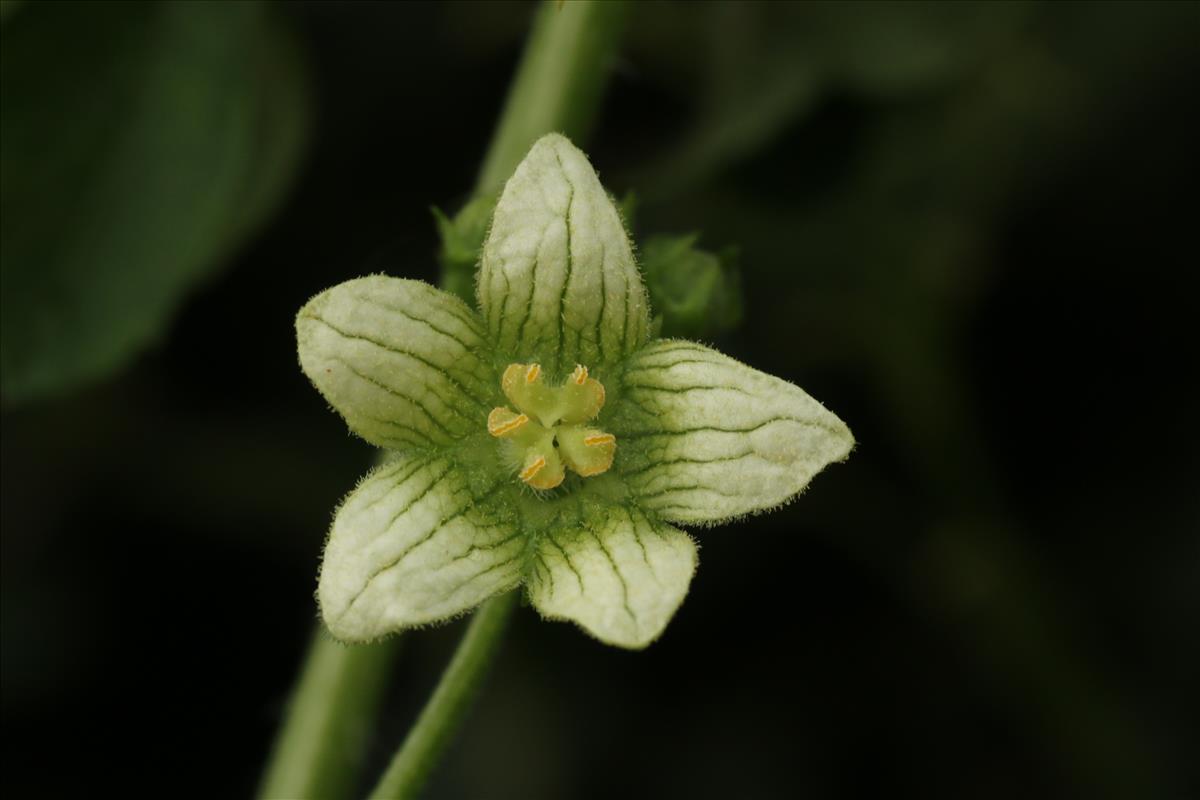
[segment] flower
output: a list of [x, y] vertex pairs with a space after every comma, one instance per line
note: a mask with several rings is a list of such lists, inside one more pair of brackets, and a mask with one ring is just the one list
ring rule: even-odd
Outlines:
[[296, 321], [301, 367], [354, 433], [389, 452], [382, 465], [368, 473], [337, 510], [323, 556], [317, 596], [326, 626], [341, 641], [362, 641], [462, 614], [492, 596], [523, 586], [530, 602], [545, 618], [572, 620], [603, 643], [641, 649], [659, 636], [685, 597], [697, 564], [696, 545], [676, 524], [708, 525], [780, 506], [799, 494], [822, 467], [847, 457], [854, 440], [843, 422], [799, 388], [694, 342], [654, 338], [646, 294], [622, 220], [584, 154], [561, 135], [549, 134], [535, 144], [502, 191], [483, 250], [477, 280], [478, 309], [424, 283], [378, 275], [348, 281], [318, 295], [302, 308]]

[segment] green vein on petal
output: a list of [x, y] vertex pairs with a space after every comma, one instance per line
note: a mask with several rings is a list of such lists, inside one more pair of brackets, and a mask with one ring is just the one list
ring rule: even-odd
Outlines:
[[823, 467], [846, 458], [855, 441], [843, 422], [797, 386], [747, 366], [703, 345], [665, 340], [651, 344], [627, 361], [620, 419], [611, 423], [622, 445], [616, 467], [640, 505], [671, 521], [687, 523], [713, 523], [781, 505], [800, 493]]
[[526, 582], [530, 601], [545, 618], [573, 621], [598, 640], [611, 645], [633, 649], [644, 648], [661, 634], [685, 597], [697, 564], [696, 546], [687, 535], [634, 509], [613, 505], [583, 518], [573, 526], [548, 528], [537, 543]]
[[324, 554], [318, 594], [322, 615], [332, 635], [345, 642], [369, 641], [396, 631], [441, 620], [466, 611], [489, 597], [517, 586], [524, 570], [526, 538], [496, 500], [506, 487], [500, 480], [485, 488], [472, 487], [460, 466], [446, 456], [423, 454], [402, 457], [369, 473], [337, 511]]
[[302, 369], [329, 403], [345, 418], [350, 428], [369, 442], [387, 448], [444, 446], [477, 431], [481, 420], [495, 400], [498, 385], [487, 357], [489, 350], [480, 320], [461, 300], [421, 282], [380, 276], [371, 276], [346, 282], [317, 295], [299, 312], [296, 322], [300, 361]]
[[482, 254], [478, 287], [480, 308], [499, 350], [515, 361], [538, 361], [556, 376], [580, 363], [595, 368], [615, 364], [648, 340], [649, 320], [646, 294], [621, 218], [584, 154], [561, 135], [549, 134], [536, 143], [503, 189]]

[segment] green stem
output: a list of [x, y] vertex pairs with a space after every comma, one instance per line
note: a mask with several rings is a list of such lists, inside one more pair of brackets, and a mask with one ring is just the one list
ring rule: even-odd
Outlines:
[[372, 794], [372, 800], [388, 800], [416, 797], [464, 718], [489, 668], [516, 603], [518, 592], [513, 591], [487, 601], [474, 615], [470, 625], [433, 694]]
[[302, 673], [295, 687], [284, 724], [280, 732], [259, 792], [260, 798], [333, 798], [346, 796], [354, 787], [365, 748], [361, 746], [369, 737], [387, 674], [396, 654], [397, 639], [370, 645], [346, 646], [334, 641], [319, 629], [314, 635]]
[[536, 15], [526, 48], [476, 183], [476, 196], [498, 191], [536, 140], [546, 133], [558, 131], [577, 141], [586, 138], [594, 118], [612, 65], [629, 4], [618, 0], [572, 0], [561, 4], [552, 0], [543, 4]]

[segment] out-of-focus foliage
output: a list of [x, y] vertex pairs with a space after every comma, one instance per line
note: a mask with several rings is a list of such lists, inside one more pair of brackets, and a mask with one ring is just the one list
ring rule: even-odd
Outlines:
[[0, 23], [5, 22], [17, 9], [25, 0], [0, 0]]
[[438, 254], [443, 288], [457, 295], [474, 307], [475, 301], [475, 275], [481, 249], [499, 196], [485, 195], [472, 199], [452, 219], [435, 206], [433, 212], [441, 242]]
[[306, 98], [294, 44], [267, 7], [257, 3], [94, 3], [37, 3], [6, 10], [0, 58], [0, 239], [2, 243], [2, 348], [0, 354], [4, 400], [17, 402], [61, 391], [119, 368], [159, 336], [184, 295], [225, 258], [279, 203], [298, 162], [304, 139]]
[[733, 329], [742, 317], [742, 300], [735, 253], [731, 247], [717, 254], [696, 247], [699, 234], [652, 236], [646, 240], [639, 253], [639, 260], [650, 297], [652, 311], [661, 324], [661, 336], [699, 339], [711, 339]]
[[[742, 245], [749, 309], [745, 332], [752, 340], [795, 343], [784, 358], [800, 369], [851, 365], [886, 410], [886, 438], [896, 446], [911, 477], [938, 499], [909, 539], [892, 526], [866, 525], [856, 551], [917, 590], [976, 651], [980, 671], [996, 670], [1003, 691], [1022, 696], [1008, 711], [1076, 784], [1110, 796], [1157, 796], [1169, 771], [1158, 752], [1135, 733], [1134, 713], [1105, 689], [1106, 675], [1085, 655], [1041, 566], [1025, 522], [1014, 519], [989, 451], [984, 415], [1019, 401], [1029, 420], [1046, 392], [990, 365], [961, 360], [989, 289], [1022, 274], [1020, 264], [1005, 263], [1003, 232], [1010, 218], [1036, 208], [1053, 182], [1084, 168], [1118, 176], [1142, 168], [1146, 183], [1172, 173], [1143, 143], [1119, 150], [1116, 161], [1090, 161], [1115, 131], [1134, 129], [1147, 96], [1166, 105], [1196, 67], [1200, 3], [1044, 5], [1034, 4], [721, 4], [712, 5], [678, 35], [686, 44], [658, 56], [683, 69], [720, 62], [688, 59], [684, 53], [706, 41], [717, 51], [743, 43], [696, 98], [688, 130], [627, 174], [660, 224], [699, 225], [709, 237]], [[1023, 473], [1007, 478], [1022, 487], [1036, 474], [1056, 476], [1053, 454], [1030, 460], [1029, 439], [1053, 441], [1070, 422], [1045, 422], [1008, 440]], [[1124, 279], [1067, 257], [1045, 274], [1079, 281], [1076, 297]], [[1143, 272], [1180, 282], [1156, 242], [1165, 232], [1146, 232]], [[1076, 384], [1058, 406], [1068, 421], [1090, 394]], [[1003, 399], [974, 395], [979, 374], [1007, 388]], [[1064, 333], [1054, 327], [1030, 335], [1035, 355]], [[1086, 363], [1100, 358], [1095, 340], [1065, 357]], [[1060, 311], [1063, 328], [1084, 311], [1071, 298]], [[1157, 135], [1178, 159], [1179, 143], [1170, 126]], [[895, 569], [912, 541], [918, 543], [906, 575]], [[1136, 201], [1113, 188], [1112, 209]], [[972, 623], [960, 627], [953, 614], [972, 608]], [[691, 99], [686, 86], [665, 82], [672, 94]], [[979, 570], [986, 569], [987, 595], [977, 596]], [[1140, 294], [1157, 295], [1152, 283], [1135, 282]], [[666, 35], [661, 27], [642, 28], [647, 39]], [[1178, 316], [1160, 318], [1157, 325], [1179, 325]], [[1080, 238], [1113, 234], [1088, 228]], [[866, 55], [883, 37], [891, 44]]]
[[876, 2], [851, 4], [750, 1], [735, 3], [710, 3], [682, 15], [672, 4], [652, 3], [639, 10], [638, 24], [631, 33], [632, 45], [661, 78], [694, 100], [696, 119], [656, 167], [654, 183], [638, 190], [659, 198], [701, 181], [714, 171], [756, 151], [784, 127], [811, 113], [821, 99], [833, 92], [850, 92], [878, 102], [892, 101], [907, 94], [949, 84], [986, 57], [1031, 11], [1027, 3], [910, 3]]

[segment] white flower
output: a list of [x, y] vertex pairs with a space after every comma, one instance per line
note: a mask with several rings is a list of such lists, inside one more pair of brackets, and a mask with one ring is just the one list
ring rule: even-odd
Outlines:
[[583, 153], [558, 134], [539, 139], [503, 189], [480, 261], [477, 309], [424, 283], [380, 276], [351, 280], [318, 295], [298, 313], [297, 328], [301, 366], [319, 390], [361, 438], [394, 453], [347, 497], [336, 515], [324, 554], [318, 596], [324, 620], [335, 637], [358, 642], [461, 614], [496, 594], [524, 586], [530, 603], [546, 618], [572, 620], [604, 643], [641, 649], [660, 635], [685, 596], [697, 562], [695, 543], [674, 524], [713, 524], [782, 505], [797, 495], [825, 465], [846, 458], [854, 443], [847, 426], [801, 389], [691, 341], [652, 339], [647, 298], [622, 221]]

